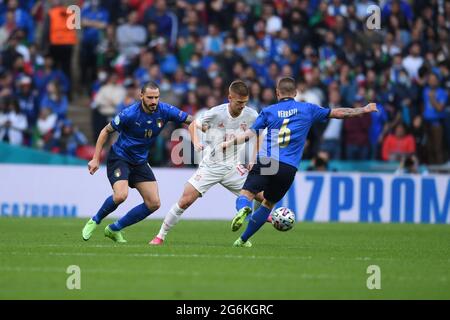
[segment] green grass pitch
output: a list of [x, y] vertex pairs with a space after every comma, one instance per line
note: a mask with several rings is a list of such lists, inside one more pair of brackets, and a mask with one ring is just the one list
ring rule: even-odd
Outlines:
[[[127, 229], [124, 234], [129, 243], [119, 246], [103, 236], [103, 229], [108, 221], [103, 222], [89, 242], [81, 240], [81, 230], [87, 219], [0, 218], [0, 299], [450, 299], [450, 225], [311, 223], [297, 223], [293, 230], [284, 233], [276, 230], [268, 223], [253, 239], [253, 248], [232, 248], [232, 244], [239, 234], [230, 232], [229, 221], [203, 221], [183, 220], [172, 230], [164, 247], [151, 247], [147, 243], [159, 229], [161, 220], [147, 220]], [[81, 268], [81, 290], [67, 290], [67, 268], [72, 264]], [[381, 272], [381, 290], [369, 290], [366, 285], [369, 275], [367, 269], [369, 265], [379, 265]]]

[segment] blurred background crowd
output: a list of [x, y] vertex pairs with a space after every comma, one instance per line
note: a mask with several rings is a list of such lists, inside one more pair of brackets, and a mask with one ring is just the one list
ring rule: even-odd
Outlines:
[[[0, 141], [42, 149], [52, 152], [87, 157], [100, 131], [115, 114], [138, 99], [140, 86], [151, 79], [159, 84], [162, 100], [193, 114], [227, 101], [227, 87], [235, 78], [248, 82], [251, 93], [248, 105], [258, 111], [276, 101], [274, 87], [279, 76], [292, 76], [299, 82], [296, 100], [314, 103], [328, 108], [364, 106], [368, 102], [377, 102], [380, 111], [375, 114], [344, 120], [335, 119], [312, 127], [303, 157], [326, 166], [328, 160], [359, 160], [404, 161], [408, 158], [408, 163], [443, 164], [449, 162], [450, 148], [450, 2], [442, 0], [389, 0], [385, 1], [307, 0], [242, 1], [228, 0], [189, 0], [173, 1], [151, 0], [102, 0], [78, 1], [0, 0]], [[174, 126], [170, 124], [157, 140], [150, 156], [151, 165], [172, 166], [170, 154], [175, 144], [170, 138]], [[68, 16], [66, 6], [76, 3], [81, 9], [81, 28], [71, 30], [66, 27]], [[380, 30], [367, 28], [368, 7], [376, 4], [380, 9]], [[90, 126], [81, 130], [69, 111], [84, 114]]]

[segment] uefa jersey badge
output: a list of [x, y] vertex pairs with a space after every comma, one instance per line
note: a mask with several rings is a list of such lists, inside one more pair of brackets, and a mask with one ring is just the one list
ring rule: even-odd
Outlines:
[[118, 114], [114, 119], [114, 123], [117, 125], [119, 125], [120, 121], [120, 118]]
[[118, 169], [114, 170], [114, 175], [117, 179], [118, 178], [121, 176], [121, 172], [120, 168], [116, 168]]

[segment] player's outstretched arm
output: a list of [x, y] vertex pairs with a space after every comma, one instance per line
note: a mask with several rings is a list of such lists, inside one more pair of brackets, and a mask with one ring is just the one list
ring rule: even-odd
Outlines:
[[338, 108], [332, 109], [329, 115], [329, 118], [334, 118], [341, 119], [359, 116], [368, 113], [374, 112], [378, 112], [376, 105], [376, 103], [370, 103], [365, 106], [360, 108]]
[[238, 135], [233, 139], [223, 142], [221, 146], [223, 150], [228, 148], [233, 145], [238, 145], [248, 141], [256, 135], [256, 134], [253, 130], [249, 129], [248, 129], [243, 133]]
[[95, 151], [94, 155], [92, 159], [88, 164], [88, 169], [90, 174], [92, 175], [98, 170], [100, 161], [100, 156], [102, 149], [108, 138], [109, 134], [115, 131], [111, 124], [109, 124], [104, 127], [100, 133], [96, 143]]

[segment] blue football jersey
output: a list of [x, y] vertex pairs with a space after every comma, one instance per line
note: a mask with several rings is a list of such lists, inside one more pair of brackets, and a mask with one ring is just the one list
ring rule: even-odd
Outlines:
[[113, 151], [121, 158], [132, 164], [141, 164], [146, 162], [148, 157], [149, 149], [165, 125], [169, 121], [173, 121], [177, 123], [183, 123], [188, 116], [188, 114], [169, 104], [159, 102], [157, 109], [154, 113], [148, 114], [142, 108], [140, 101], [122, 110], [111, 122], [111, 126], [119, 133], [119, 137], [112, 147]]
[[271, 158], [292, 166], [298, 167], [301, 159], [306, 139], [311, 126], [315, 121], [324, 121], [330, 115], [330, 109], [321, 107], [312, 103], [297, 102], [292, 98], [284, 98], [277, 103], [269, 106], [263, 109], [254, 123], [251, 129], [257, 132], [267, 128], [267, 132], [260, 150], [258, 154], [258, 158]]

